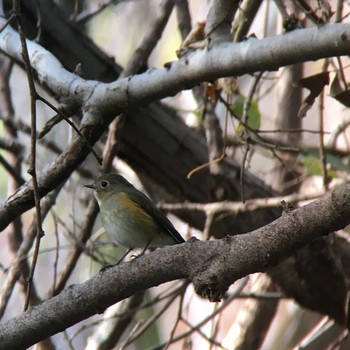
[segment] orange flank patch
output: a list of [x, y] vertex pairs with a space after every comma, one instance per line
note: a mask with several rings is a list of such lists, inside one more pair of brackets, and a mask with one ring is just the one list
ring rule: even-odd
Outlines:
[[145, 224], [150, 225], [154, 225], [155, 223], [151, 216], [144, 211], [139, 205], [132, 200], [130, 198], [126, 193], [122, 192], [119, 193], [121, 207], [122, 206], [124, 210], [125, 208], [125, 212], [135, 216], [136, 217], [140, 220], [144, 221]]

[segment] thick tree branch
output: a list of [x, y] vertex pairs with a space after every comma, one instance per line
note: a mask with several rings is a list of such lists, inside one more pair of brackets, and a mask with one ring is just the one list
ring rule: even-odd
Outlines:
[[[87, 81], [65, 70], [57, 59], [50, 53], [34, 42], [27, 41], [32, 66], [36, 71], [41, 82], [66, 101], [72, 104], [82, 106], [86, 117], [85, 123], [100, 124], [101, 113], [116, 114], [135, 105], [146, 104], [190, 88], [203, 81], [211, 81], [226, 76], [239, 75], [267, 70], [276, 70], [280, 67], [295, 63], [335, 56], [347, 55], [350, 49], [350, 24], [332, 24], [306, 29], [299, 29], [280, 35], [266, 38], [259, 40], [252, 38], [240, 43], [227, 43], [218, 45], [210, 50], [205, 49], [184, 56], [179, 61], [170, 63], [164, 69], [150, 69], [143, 74], [132, 76], [107, 84], [94, 81]], [[18, 45], [18, 34], [8, 26], [0, 35], [0, 48], [13, 58], [22, 61]], [[2, 18], [0, 26], [6, 22]]]
[[228, 236], [224, 239], [206, 242], [202, 241], [188, 242], [180, 245], [163, 248], [129, 262], [105, 270], [82, 284], [70, 286], [57, 296], [47, 301], [0, 325], [0, 348], [9, 349], [25, 348], [51, 335], [55, 334], [80, 321], [97, 313], [101, 313], [109, 306], [141, 290], [172, 280], [183, 278], [189, 279], [194, 283], [197, 293], [213, 301], [221, 299], [228, 287], [237, 279], [254, 272], [263, 271], [283, 260], [295, 250], [305, 244], [332, 231], [343, 228], [350, 223], [350, 183], [338, 188], [319, 199], [301, 208], [285, 213], [278, 219], [263, 228], [238, 236]]

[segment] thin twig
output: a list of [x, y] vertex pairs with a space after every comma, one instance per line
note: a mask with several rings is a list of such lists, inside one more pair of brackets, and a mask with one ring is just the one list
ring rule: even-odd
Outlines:
[[[5, 116], [0, 114], [0, 120], [3, 120], [5, 124], [26, 134], [30, 135], [31, 131], [31, 127], [19, 119], [17, 120], [13, 120], [8, 117]], [[45, 147], [56, 154], [62, 154], [63, 150], [55, 143], [50, 140], [42, 139], [40, 139], [36, 141], [38, 141], [40, 145], [44, 146]], [[92, 178], [93, 176], [92, 172], [86, 168], [84, 168], [81, 166], [75, 170], [81, 175], [86, 178]]]
[[20, 158], [22, 158], [23, 146], [18, 140], [0, 137], [0, 148], [12, 153]]
[[[350, 126], [350, 118], [348, 117], [346, 117], [340, 122], [332, 132], [329, 138], [328, 142], [327, 149], [331, 148], [334, 149], [336, 148], [337, 140], [340, 135], [340, 134], [344, 133], [346, 129]], [[346, 152], [348, 153], [344, 156], [346, 156], [350, 153]]]
[[[169, 340], [167, 344], [164, 349], [165, 350], [167, 350], [171, 342], [174, 337], [175, 332], [179, 323], [182, 318], [182, 312], [184, 301], [184, 297], [186, 289], [185, 287], [183, 293], [180, 294], [180, 298], [178, 308], [177, 317], [172, 329], [170, 333]], [[187, 287], [189, 283], [187, 282], [189, 281], [185, 281], [184, 284]]]
[[[5, 158], [0, 153], [0, 162], [9, 173], [11, 175], [7, 181], [7, 194], [14, 194], [25, 181], [21, 175], [23, 158], [23, 146], [18, 140], [18, 129], [9, 123], [3, 123], [4, 133], [10, 137], [7, 139], [1, 139], [5, 142], [1, 146], [5, 146], [8, 153]], [[14, 64], [13, 60], [2, 56], [0, 64], [1, 66], [0, 81], [1, 99], [0, 104], [4, 113], [5, 113], [10, 120], [13, 120], [15, 113], [11, 95], [10, 80]], [[21, 216], [17, 216], [6, 230], [8, 239], [9, 253], [15, 258], [18, 250], [23, 241], [23, 224]], [[18, 271], [18, 275], [22, 277], [20, 280], [20, 286], [19, 290], [25, 295], [26, 286], [23, 287], [25, 278], [28, 274], [29, 266], [26, 262], [21, 265], [21, 269]], [[4, 300], [5, 304], [2, 310], [5, 310], [6, 304], [7, 296], [13, 292], [14, 285], [11, 286], [3, 284], [3, 288], [1, 292], [1, 306]]]
[[247, 157], [250, 150], [250, 144], [249, 139], [250, 138], [246, 139], [246, 145], [242, 161], [240, 169], [240, 184], [241, 196], [241, 200], [243, 204], [245, 203], [245, 199], [244, 182], [244, 176], [246, 164]]
[[[197, 333], [205, 340], [211, 345], [209, 346], [215, 345], [222, 349], [227, 350], [229, 350], [228, 349], [224, 347], [217, 341], [212, 337], [213, 336], [209, 337], [199, 328], [200, 327], [194, 326], [188, 321], [184, 319], [181, 320], [191, 329], [191, 330], [196, 332]], [[213, 318], [214, 320], [214, 317]]]
[[21, 175], [14, 169], [12, 165], [8, 163], [6, 159], [0, 154], [0, 163], [4, 168], [16, 181], [19, 185], [23, 185], [25, 182], [25, 181]]
[[[261, 133], [298, 133], [296, 134], [303, 133], [320, 134], [321, 132], [320, 130], [302, 129], [274, 129], [270, 130], [260, 129], [256, 132]], [[331, 134], [331, 132], [325, 131], [323, 131], [323, 134]]]
[[0, 33], [11, 23], [15, 16], [13, 15], [12, 14], [0, 28]]
[[82, 227], [77, 238], [77, 242], [79, 242], [79, 245], [76, 245], [74, 250], [72, 250], [66, 259], [64, 269], [60, 273], [58, 277], [55, 289], [48, 293], [49, 296], [56, 295], [63, 290], [80, 256], [83, 251], [82, 248], [90, 237], [93, 226], [98, 213], [98, 207], [97, 202], [93, 199], [91, 199], [88, 206], [85, 216], [86, 218], [82, 225]]
[[285, 152], [300, 152], [300, 149], [293, 146], [286, 146], [277, 144], [273, 142], [266, 138], [262, 137], [259, 133], [260, 131], [252, 128], [247, 124], [242, 121], [242, 119], [237, 116], [232, 109], [223, 98], [219, 95], [218, 94], [218, 99], [222, 102], [229, 111], [233, 117], [239, 121], [242, 125], [246, 129], [253, 135], [257, 138], [253, 140], [251, 136], [250, 140], [251, 144], [255, 144], [261, 147], [269, 150], [274, 149]]
[[28, 278], [28, 283], [27, 296], [23, 310], [27, 310], [29, 304], [32, 281], [37, 261], [41, 238], [45, 235], [42, 226], [42, 220], [40, 202], [40, 196], [36, 171], [36, 97], [36, 91], [27, 47], [22, 25], [20, 1], [18, 0], [13, 0], [13, 15], [16, 19], [22, 50], [22, 56], [25, 66], [29, 88], [30, 95], [31, 113], [31, 131], [30, 164], [28, 172], [32, 177], [33, 189], [36, 212], [37, 226], [37, 233], [33, 259], [29, 277]]
[[[102, 164], [102, 158], [98, 155], [90, 144], [85, 137], [76, 126], [61, 110], [57, 108], [47, 100], [41, 96], [36, 92], [35, 93], [35, 97], [36, 99], [41, 101], [51, 108], [52, 109], [64, 119], [74, 130], [79, 136], [87, 147], [88, 147], [90, 151], [95, 157], [97, 161], [101, 166]], [[40, 133], [39, 138], [43, 137]]]
[[153, 50], [160, 38], [169, 19], [171, 13], [174, 6], [174, 0], [163, 0], [159, 6], [158, 15], [153, 21], [152, 26], [150, 30], [144, 37], [141, 43], [135, 51], [132, 57], [124, 69], [119, 78], [123, 78], [132, 74], [136, 74], [141, 68], [147, 65], [147, 61], [149, 56]]
[[254, 199], [249, 199], [244, 202], [246, 203], [238, 202], [232, 202], [228, 201], [207, 203], [183, 203], [159, 204], [159, 207], [164, 210], [170, 211], [185, 210], [200, 211], [204, 212], [208, 215], [226, 212], [230, 212], [236, 214], [243, 212], [249, 212], [264, 208], [270, 208], [281, 207], [281, 202], [284, 201], [292, 204], [315, 199], [325, 194], [325, 191], [306, 194], [300, 194], [298, 193], [285, 196]]
[[[319, 128], [320, 132], [319, 137], [320, 146], [319, 153], [322, 166], [322, 170], [323, 186], [325, 191], [329, 190], [328, 189], [329, 182], [327, 166], [327, 157], [325, 147], [323, 129], [324, 131], [324, 101], [325, 95], [324, 90], [323, 88], [319, 97]], [[324, 72], [327, 71], [328, 64], [329, 60], [326, 60], [323, 69]]]
[[113, 1], [111, 0], [106, 0], [108, 1], [103, 1], [98, 3], [94, 8], [91, 7], [77, 14], [73, 14], [75, 15], [70, 17], [73, 22], [81, 24], [86, 22], [99, 13], [107, 7], [113, 3]]
[[[7, 273], [6, 279], [2, 282], [2, 286], [0, 298], [0, 318], [4, 313], [13, 289], [16, 283], [20, 276], [23, 264], [25, 264], [25, 260], [34, 242], [37, 230], [36, 229], [36, 222], [35, 217], [28, 230], [24, 236], [24, 239], [20, 246], [17, 250], [16, 254], [16, 258], [11, 265]], [[44, 218], [47, 214], [54, 203], [60, 191], [61, 186], [53, 191], [43, 199], [42, 208], [42, 217]]]
[[125, 121], [125, 115], [121, 113], [110, 125], [108, 135], [105, 147], [103, 153], [103, 172], [106, 173], [111, 171], [114, 158], [117, 153], [119, 137], [120, 137], [120, 132]]
[[55, 240], [56, 245], [54, 261], [53, 268], [53, 284], [52, 282], [53, 287], [52, 289], [54, 290], [56, 285], [57, 277], [57, 271], [59, 256], [59, 247], [60, 247], [59, 243], [58, 224], [57, 225], [56, 215], [53, 215], [54, 229]]
[[[244, 103], [242, 116], [241, 120], [243, 125], [246, 126], [248, 125], [249, 111], [251, 104], [252, 99], [258, 86], [258, 84], [264, 72], [260, 72], [254, 80], [247, 97]], [[243, 204], [245, 201], [244, 180], [244, 177], [246, 162], [250, 149], [250, 139], [248, 129], [244, 126], [244, 136], [246, 143], [246, 147], [242, 161], [240, 172], [240, 178], [241, 200]]]
[[[171, 344], [172, 344], [191, 335], [194, 331], [199, 329], [208, 322], [214, 317], [225, 309], [236, 297], [236, 296], [240, 294], [246, 285], [248, 281], [248, 278], [244, 278], [240, 283], [237, 289], [225, 299], [217, 309], [208, 316], [201, 321], [196, 325], [192, 327], [189, 331], [186, 331], [172, 339]], [[167, 343], [163, 343], [163, 344], [158, 345], [148, 349], [149, 350], [159, 350], [163, 349], [166, 344]]]
[[189, 8], [188, 1], [186, 0], [175, 0], [175, 4], [177, 13], [177, 18], [179, 30], [180, 31], [182, 40], [185, 40], [188, 35], [191, 31], [191, 16]]
[[[123, 348], [131, 344], [132, 343], [149, 329], [149, 327], [153, 325], [156, 320], [164, 313], [176, 299], [178, 296], [183, 294], [185, 290], [186, 289], [179, 289], [179, 294], [173, 294], [165, 304], [149, 319], [136, 331], [127, 339], [126, 339], [124, 343], [121, 347]], [[185, 284], [186, 288], [189, 284]]]

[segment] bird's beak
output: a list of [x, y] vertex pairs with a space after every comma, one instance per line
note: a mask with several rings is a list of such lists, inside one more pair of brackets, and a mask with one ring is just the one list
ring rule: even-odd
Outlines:
[[84, 187], [92, 189], [95, 189], [95, 184], [91, 184], [87, 185], [84, 185]]

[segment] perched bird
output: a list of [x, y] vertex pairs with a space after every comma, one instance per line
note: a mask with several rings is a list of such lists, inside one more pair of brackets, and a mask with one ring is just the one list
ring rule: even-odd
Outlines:
[[138, 248], [159, 247], [183, 243], [184, 239], [182, 237], [169, 220], [156, 206], [147, 196], [138, 190], [121, 175], [114, 173], [109, 173], [98, 178], [93, 184], [84, 186], [94, 189], [94, 194], [100, 208], [100, 212], [102, 223], [105, 229], [115, 242], [129, 249]]

